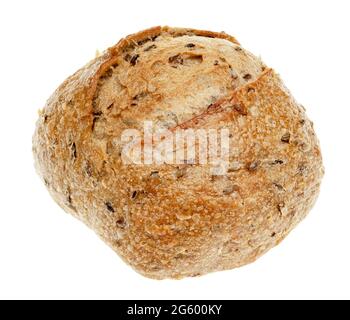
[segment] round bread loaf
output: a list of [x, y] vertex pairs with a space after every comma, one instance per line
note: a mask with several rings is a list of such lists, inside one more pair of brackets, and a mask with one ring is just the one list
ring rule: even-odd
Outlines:
[[[280, 242], [310, 211], [318, 195], [323, 172], [322, 160], [318, 140], [303, 107], [295, 101], [277, 74], [241, 46], [234, 38], [223, 33], [164, 27], [156, 27], [127, 37], [95, 59], [66, 80], [50, 98], [40, 114], [33, 140], [33, 149], [36, 168], [56, 202], [65, 210], [89, 226], [141, 275], [157, 279], [196, 276], [210, 272], [235, 268], [252, 262]], [[125, 143], [121, 138], [126, 129], [143, 130], [145, 121], [152, 121], [155, 127], [172, 131], [179, 129], [229, 130], [229, 156], [225, 174], [216, 174], [211, 165], [194, 162], [173, 163], [124, 164], [122, 154]]]

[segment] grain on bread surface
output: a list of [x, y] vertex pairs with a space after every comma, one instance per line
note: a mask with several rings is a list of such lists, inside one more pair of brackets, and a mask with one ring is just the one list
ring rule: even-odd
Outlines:
[[[223, 33], [166, 27], [156, 27], [127, 37], [82, 68], [64, 82], [49, 99], [41, 112], [33, 139], [33, 148], [36, 168], [54, 199], [62, 208], [88, 225], [128, 263], [137, 271], [145, 276], [157, 279], [186, 277], [239, 267], [255, 260], [280, 242], [310, 211], [318, 195], [323, 172], [322, 159], [318, 140], [303, 107], [296, 102], [278, 75], [257, 58], [240, 46], [236, 39]], [[207, 129], [230, 128], [230, 165], [227, 175], [213, 177], [208, 165], [163, 165], [124, 166], [120, 156], [122, 145], [119, 138], [124, 129], [132, 128], [141, 129], [144, 120], [151, 120], [159, 126], [169, 129], [180, 128], [202, 128]]]

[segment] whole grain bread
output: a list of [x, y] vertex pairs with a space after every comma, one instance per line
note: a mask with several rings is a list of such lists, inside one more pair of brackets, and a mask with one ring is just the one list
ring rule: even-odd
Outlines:
[[[252, 262], [283, 240], [286, 236], [310, 211], [318, 195], [323, 172], [320, 147], [311, 122], [306, 116], [304, 108], [295, 101], [277, 74], [241, 46], [236, 39], [226, 34], [190, 29], [157, 27], [126, 37], [71, 76], [56, 90], [41, 111], [33, 139], [33, 149], [36, 168], [56, 202], [65, 210], [89, 226], [141, 275], [157, 279], [203, 275], [210, 272], [235, 268]], [[150, 120], [160, 127], [170, 129], [183, 128], [230, 129], [230, 164], [226, 175], [214, 176], [208, 165], [178, 164], [124, 165], [121, 158], [122, 143], [119, 139], [124, 129], [141, 129], [145, 120]]]

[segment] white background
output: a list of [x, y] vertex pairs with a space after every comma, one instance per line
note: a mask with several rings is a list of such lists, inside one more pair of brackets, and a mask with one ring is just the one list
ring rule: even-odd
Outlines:
[[[177, 0], [167, 1], [12, 1], [0, 1], [0, 59], [1, 117], [0, 134], [1, 140], [0, 175], [0, 298], [32, 298], [161, 299], [219, 299], [350, 298], [350, 250], [349, 169], [350, 121], [349, 86], [350, 64], [349, 23], [350, 1], [342, 1], [266, 1], [188, 1]], [[253, 264], [239, 269], [178, 281], [157, 281], [143, 278], [127, 266], [89, 229], [65, 213], [54, 203], [34, 171], [31, 150], [31, 141], [38, 110], [56, 87], [69, 75], [95, 56], [96, 49], [102, 50], [114, 44], [123, 36], [156, 25], [166, 25], [224, 31], [237, 37], [242, 44], [279, 72], [296, 98], [306, 106], [309, 117], [314, 121], [316, 130], [321, 142], [326, 171], [319, 200], [311, 213], [284, 242]]]

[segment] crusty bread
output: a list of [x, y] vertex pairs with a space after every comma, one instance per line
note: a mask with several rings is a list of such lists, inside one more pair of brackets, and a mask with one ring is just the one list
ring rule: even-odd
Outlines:
[[[54, 199], [62, 208], [88, 225], [128, 263], [137, 271], [145, 276], [158, 279], [187, 277], [238, 267], [253, 261], [280, 242], [307, 214], [317, 198], [323, 173], [322, 160], [318, 140], [303, 107], [295, 101], [276, 73], [257, 58], [242, 48], [234, 38], [223, 33], [164, 27], [156, 27], [127, 37], [68, 78], [53, 94], [40, 114], [33, 140], [33, 148], [36, 168]], [[214, 176], [208, 165], [185, 164], [180, 166], [176, 164], [126, 165], [122, 163], [120, 135], [127, 128], [142, 129], [144, 120], [150, 120], [160, 127], [170, 129], [179, 128], [230, 129], [230, 164], [227, 175]]]

